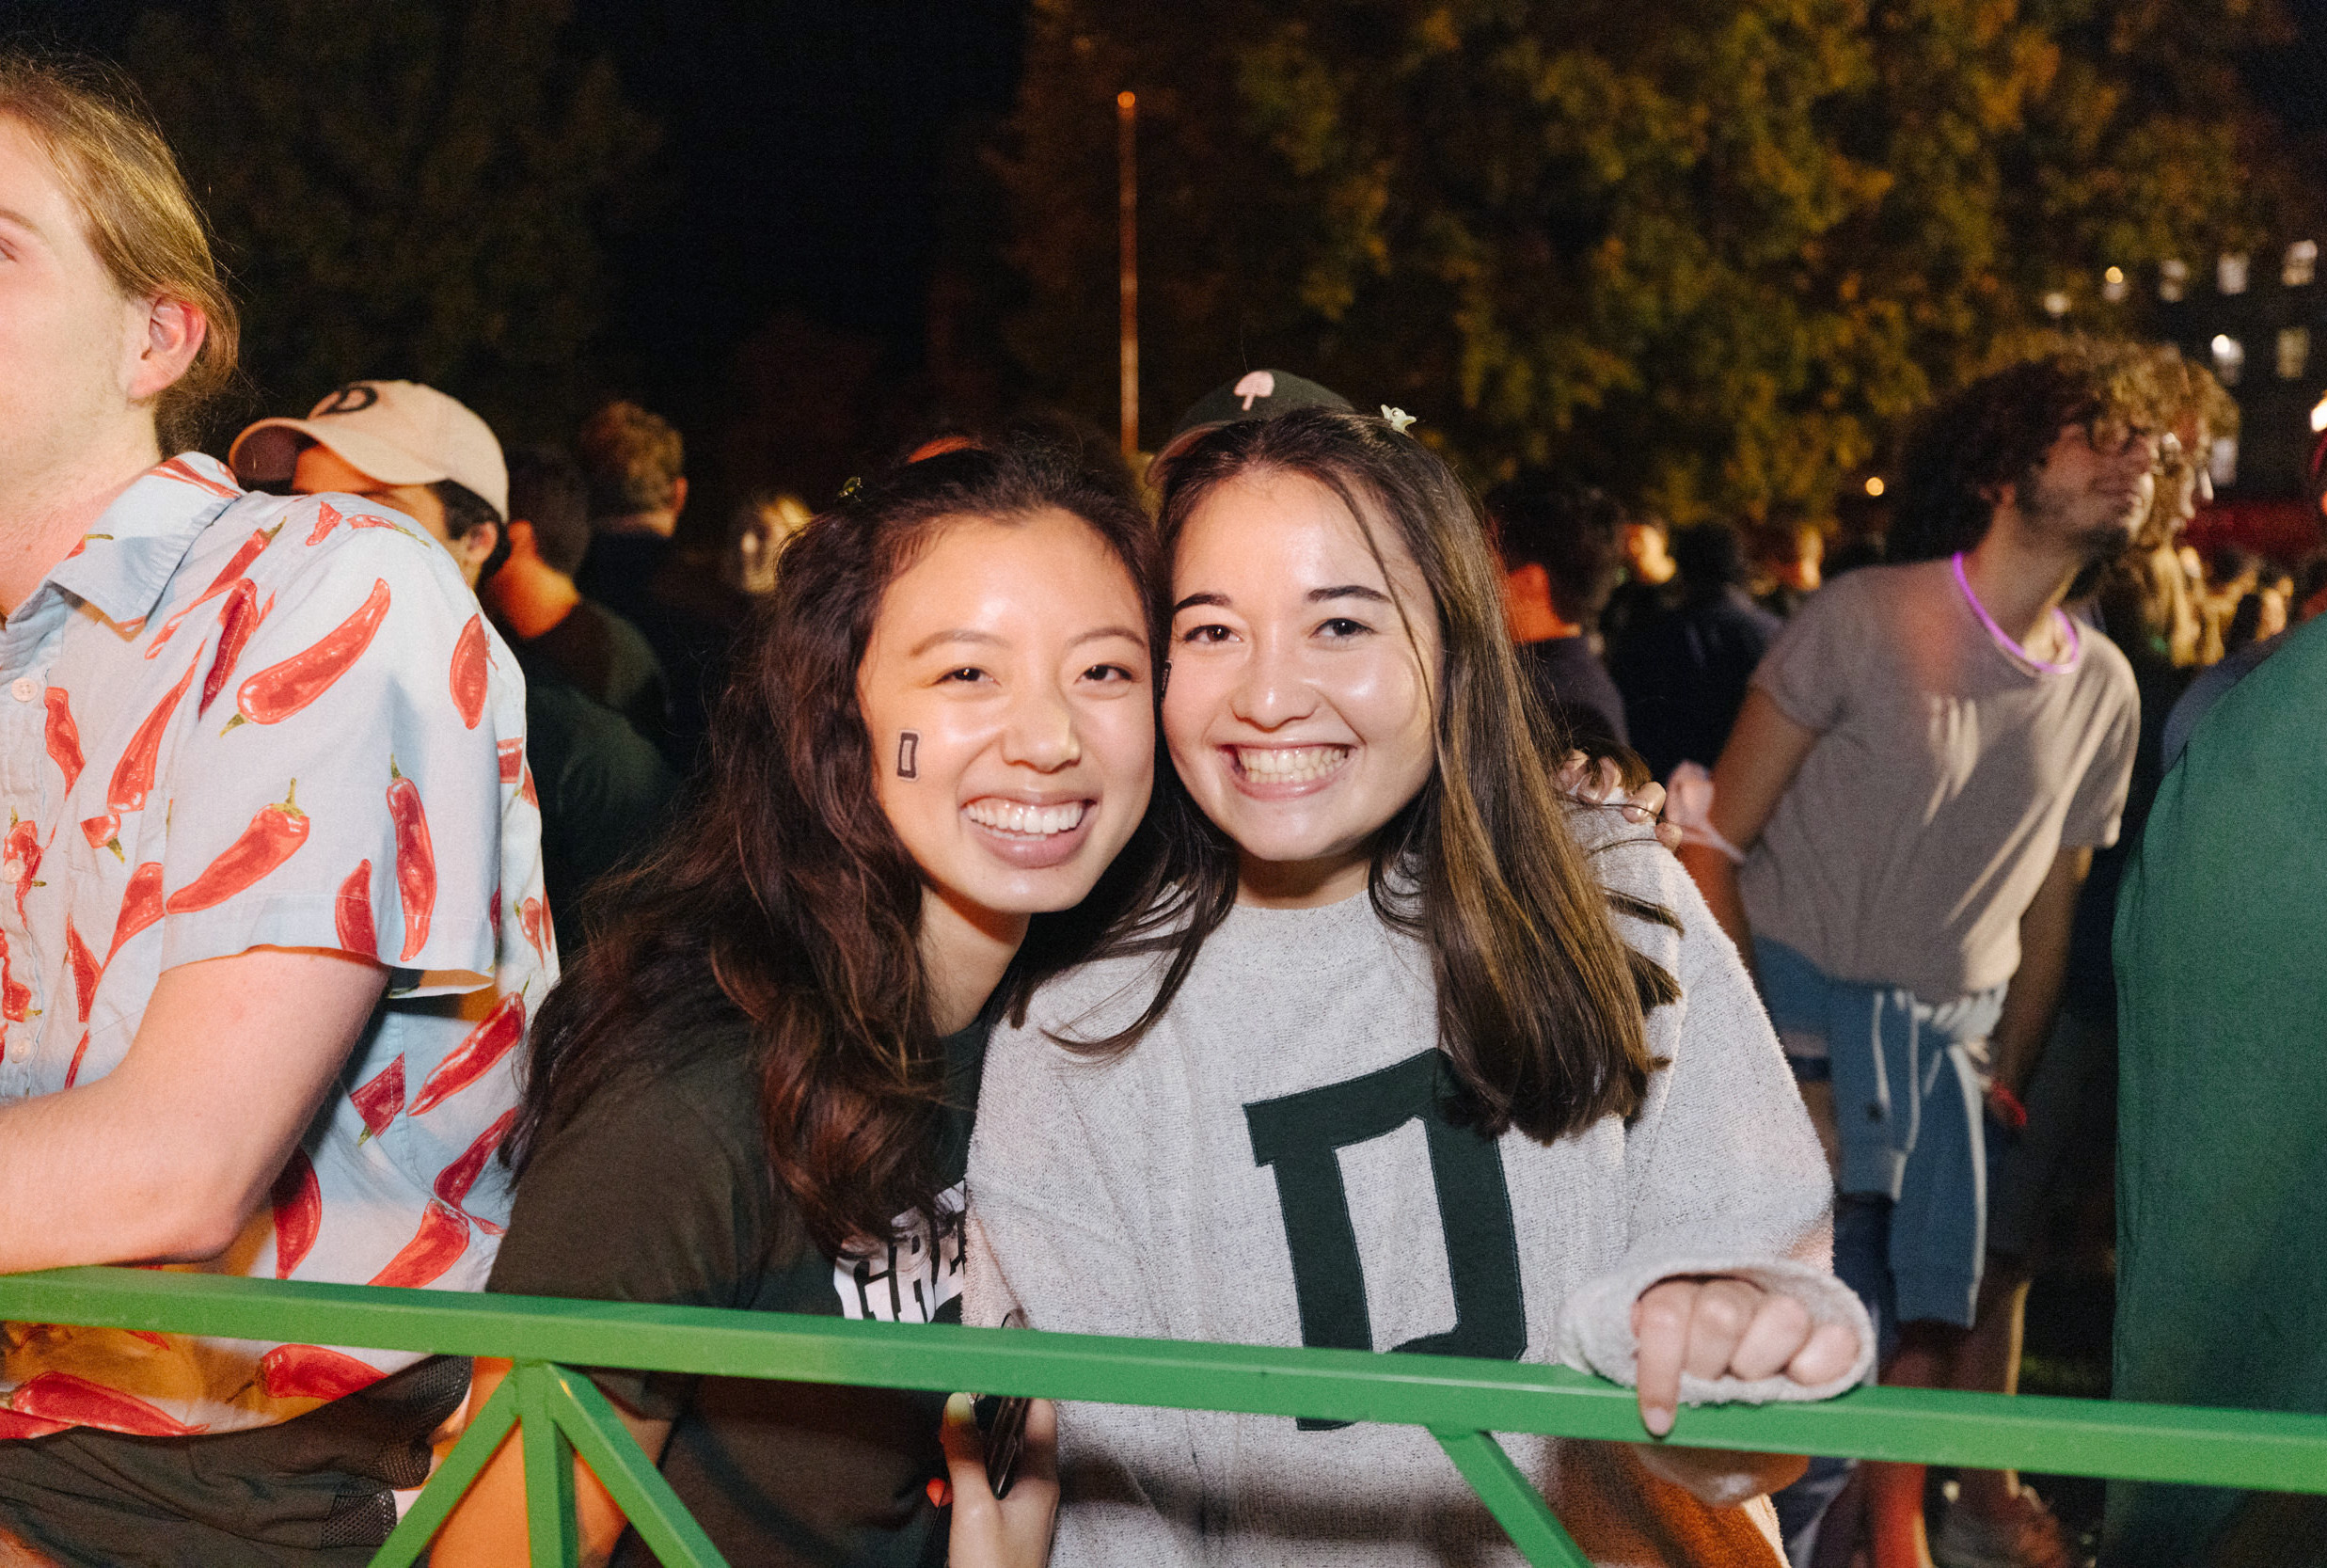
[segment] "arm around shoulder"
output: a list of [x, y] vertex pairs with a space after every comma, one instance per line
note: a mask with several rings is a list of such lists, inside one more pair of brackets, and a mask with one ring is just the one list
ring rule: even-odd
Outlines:
[[[1756, 684], [1749, 689], [1712, 777], [1712, 799], [1704, 809], [1710, 828], [1739, 854], [1751, 851], [1820, 734], [1787, 715], [1771, 694]], [[1749, 927], [1736, 881], [1736, 862], [1721, 848], [1706, 842], [1685, 843], [1680, 856], [1718, 922], [1749, 962], [1751, 944]]]

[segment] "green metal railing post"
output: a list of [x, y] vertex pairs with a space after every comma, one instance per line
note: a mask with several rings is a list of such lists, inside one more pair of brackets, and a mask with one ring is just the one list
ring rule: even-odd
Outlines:
[[1491, 1433], [1434, 1428], [1431, 1432], [1464, 1477], [1534, 1568], [1591, 1568], [1591, 1562], [1556, 1516], [1540, 1492], [1521, 1472]]
[[510, 1377], [517, 1386], [518, 1417], [525, 1465], [525, 1487], [531, 1568], [578, 1568], [578, 1542], [575, 1509], [573, 1448], [558, 1418], [555, 1370], [537, 1361], [518, 1361]]
[[554, 1402], [559, 1422], [628, 1520], [665, 1568], [730, 1568], [654, 1463], [638, 1445], [612, 1404], [586, 1375], [564, 1367], [545, 1368], [554, 1382]]
[[513, 1380], [504, 1379], [490, 1399], [472, 1416], [467, 1429], [389, 1536], [371, 1560], [370, 1568], [410, 1568], [493, 1455], [517, 1418], [517, 1387]]

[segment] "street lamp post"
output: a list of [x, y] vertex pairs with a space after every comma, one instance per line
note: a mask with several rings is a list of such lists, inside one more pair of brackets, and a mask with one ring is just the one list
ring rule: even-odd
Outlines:
[[1122, 451], [1127, 459], [1134, 458], [1139, 449], [1135, 133], [1136, 96], [1127, 89], [1118, 95], [1119, 309], [1120, 436]]

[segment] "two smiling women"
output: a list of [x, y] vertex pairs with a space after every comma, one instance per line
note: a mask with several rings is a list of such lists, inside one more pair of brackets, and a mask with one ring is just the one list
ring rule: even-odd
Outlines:
[[[1161, 537], [1129, 497], [1039, 447], [957, 451], [906, 467], [812, 523], [790, 546], [727, 703], [708, 796], [645, 868], [601, 901], [587, 958], [543, 1008], [514, 1153], [521, 1183], [494, 1289], [927, 1321], [958, 1314], [965, 1272], [977, 1322], [1021, 1309], [1035, 1327], [1562, 1360], [1638, 1381], [1649, 1428], [1664, 1433], [1679, 1397], [1803, 1397], [1845, 1386], [1868, 1353], [1856, 1299], [1827, 1277], [1825, 1165], [1737, 958], [1648, 831], [1561, 793], [1502, 626], [1496, 576], [1471, 501], [1439, 460], [1381, 420], [1314, 408], [1213, 430], [1170, 459]], [[1038, 1564], [1052, 1549], [1048, 1410], [1037, 1411], [1028, 1476], [997, 1505], [958, 1412], [940, 1453], [938, 1405], [912, 1395], [612, 1372], [597, 1377], [732, 1561]], [[1421, 1432], [1070, 1406], [1060, 1561], [1464, 1561], [1511, 1549]], [[1734, 1508], [1788, 1477], [1787, 1460], [1523, 1440], [1511, 1447], [1599, 1562], [1776, 1561], [1767, 1511]], [[519, 1455], [505, 1451], [435, 1549], [438, 1567], [509, 1560], [523, 1529]], [[594, 1551], [648, 1560], [586, 1475], [581, 1512]], [[1155, 768], [1157, 693], [1171, 768]]]

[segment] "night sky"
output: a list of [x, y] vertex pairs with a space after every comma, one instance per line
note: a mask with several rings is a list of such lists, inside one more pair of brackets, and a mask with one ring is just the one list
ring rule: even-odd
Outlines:
[[[656, 177], [668, 190], [657, 220], [617, 245], [621, 291], [603, 341], [609, 388], [646, 396], [697, 429], [719, 421], [719, 402], [735, 395], [734, 347], [781, 313], [861, 342], [886, 377], [911, 376], [923, 359], [927, 287], [939, 250], [942, 189], [1013, 99], [1025, 0], [577, 0], [576, 24], [584, 49], [614, 58], [631, 99], [663, 125], [665, 140]], [[2305, 37], [2250, 63], [2249, 83], [2297, 135], [2327, 148], [2327, 0], [2288, 0]], [[1, 28], [106, 54], [123, 35], [136, 0], [0, 0]]]
[[[696, 432], [717, 431], [735, 388], [735, 348], [773, 316], [797, 317], [878, 361], [882, 377], [910, 377], [922, 361], [927, 289], [939, 243], [942, 182], [974, 160], [976, 145], [1011, 107], [1025, 0], [574, 0], [578, 48], [614, 60], [630, 101], [660, 124], [664, 140], [651, 177], [660, 188], [654, 219], [612, 246], [620, 284], [601, 341], [608, 391], [641, 396]], [[125, 40], [140, 0], [0, 0], [0, 36], [111, 55]]]
[[893, 371], [910, 369], [921, 353], [927, 286], [939, 241], [940, 184], [1012, 104], [1024, 0], [582, 0], [577, 23], [619, 65], [631, 99], [665, 127], [666, 163], [681, 179], [664, 220], [620, 246], [626, 298], [609, 347], [646, 380], [642, 390], [673, 398], [770, 313], [787, 309], [882, 345]]

